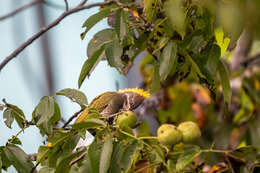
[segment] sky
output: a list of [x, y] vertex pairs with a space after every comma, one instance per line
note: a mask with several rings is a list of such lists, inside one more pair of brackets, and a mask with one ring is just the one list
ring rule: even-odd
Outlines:
[[[81, 27], [88, 16], [97, 12], [98, 8], [92, 8], [67, 17], [56, 27], [51, 30], [47, 33], [49, 38], [54, 68], [54, 78], [56, 85], [55, 92], [65, 88], [73, 88], [77, 89], [77, 82], [80, 71], [83, 64], [87, 58], [86, 53], [87, 44], [96, 32], [108, 27], [106, 21], [103, 21], [89, 31], [84, 41], [80, 40], [80, 33], [85, 30]], [[41, 44], [39, 40], [36, 40], [19, 55], [9, 63], [6, 66], [0, 73], [0, 100], [5, 98], [7, 102], [16, 105], [23, 110], [28, 120], [30, 120], [32, 111], [38, 103], [40, 99], [46, 92], [46, 83], [41, 63], [42, 63], [41, 53], [39, 52]], [[35, 17], [36, 11], [35, 7], [24, 11], [18, 15], [0, 22], [0, 62], [14, 50], [17, 48], [33, 34], [39, 31], [36, 22], [37, 18]], [[89, 79], [85, 80], [80, 90], [84, 92], [90, 102], [94, 97], [106, 91], [115, 91], [117, 81], [119, 84], [119, 88], [126, 88], [126, 78], [119, 75], [117, 71], [109, 67], [106, 62], [101, 62], [92, 73]], [[22, 148], [28, 153], [35, 153], [44, 139], [40, 135], [38, 129], [34, 127], [27, 128], [19, 137], [23, 143]], [[79, 106], [63, 96], [60, 96], [56, 98], [60, 106], [62, 115], [66, 120], [75, 112], [79, 110]], [[8, 139], [19, 131], [16, 123], [12, 124], [12, 129], [7, 128], [4, 123], [2, 116], [0, 116], [0, 126], [1, 130], [0, 137], [0, 145], [4, 145]], [[0, 16], [1, 16], [26, 3], [31, 2], [30, 0], [10, 0], [0, 2], [1, 9]], [[62, 10], [46, 7], [47, 23], [49, 23], [59, 16], [62, 12]], [[71, 8], [81, 1], [77, 0], [69, 1]], [[64, 0], [48, 0], [51, 1], [64, 6]], [[88, 4], [94, 2], [98, 2], [98, 0], [89, 0]], [[27, 68], [29, 64], [30, 68]]]

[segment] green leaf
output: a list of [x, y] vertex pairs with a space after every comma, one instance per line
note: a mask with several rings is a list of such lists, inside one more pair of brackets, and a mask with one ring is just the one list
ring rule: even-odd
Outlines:
[[157, 12], [157, 8], [159, 4], [159, 0], [145, 0], [143, 1], [144, 5], [144, 9], [145, 15], [148, 21], [150, 22], [154, 21], [153, 20], [156, 16]]
[[[81, 137], [77, 134], [75, 134], [75, 131], [65, 132], [59, 132], [55, 131], [56, 135], [55, 133], [56, 136], [53, 137], [48, 139], [49, 141], [52, 145], [49, 151], [51, 151], [46, 153], [46, 154], [48, 158], [48, 162], [50, 167], [56, 167], [56, 173], [58, 169], [62, 172], [65, 172], [70, 169], [63, 164], [68, 165], [70, 164], [68, 162], [72, 161], [74, 158], [79, 156], [81, 154], [72, 150], [76, 149], [75, 148], [80, 138]], [[79, 150], [83, 152], [86, 150]]]
[[115, 17], [115, 30], [117, 33], [119, 39], [120, 37], [120, 40], [123, 40], [128, 33], [129, 32], [128, 23], [127, 25], [128, 17], [128, 12], [121, 8], [122, 9], [117, 10]]
[[257, 152], [256, 148], [252, 146], [247, 146], [239, 148], [234, 151], [233, 151], [230, 153], [228, 155], [239, 160], [242, 160], [244, 162], [259, 163], [259, 154]]
[[7, 145], [3, 150], [4, 153], [13, 166], [15, 167], [18, 172], [23, 173], [27, 173], [31, 171], [34, 166], [34, 165], [27, 154], [21, 149], [18, 147], [14, 145]]
[[221, 57], [221, 52], [220, 47], [214, 44], [213, 45], [210, 49], [208, 56], [208, 58], [206, 66], [211, 75], [214, 76], [216, 75], [217, 68], [219, 63], [220, 55]]
[[63, 157], [61, 158], [63, 159], [60, 159], [59, 163], [56, 168], [55, 173], [69, 173], [71, 166], [70, 167], [70, 162], [77, 158], [78, 157], [84, 152], [86, 151], [81, 151], [79, 152], [71, 153], [73, 152], [68, 153]]
[[184, 49], [180, 48], [179, 50], [178, 48], [179, 53], [187, 59], [191, 64], [196, 73], [202, 78], [206, 79], [205, 75], [203, 75], [200, 69], [197, 64], [192, 58]]
[[21, 129], [22, 128], [24, 127], [24, 122], [26, 121], [25, 116], [22, 110], [16, 106], [8, 103], [4, 100], [5, 104], [6, 102], [7, 108], [5, 110], [3, 115], [6, 120], [5, 121], [5, 125], [6, 123], [7, 127], [11, 128], [11, 126], [13, 122], [14, 118]]
[[48, 138], [48, 142], [50, 142], [52, 144], [51, 147], [55, 147], [57, 145], [61, 146], [62, 145], [66, 143], [68, 139], [69, 140], [72, 136], [74, 136], [76, 132], [75, 131], [71, 131], [60, 129], [58, 129], [54, 131], [54, 134], [56, 134]]
[[12, 164], [6, 156], [4, 152], [3, 151], [5, 148], [5, 146], [0, 146], [0, 161], [2, 165], [0, 168], [1, 171], [2, 169], [6, 171], [7, 171], [7, 170]]
[[159, 70], [160, 68], [159, 63], [155, 63], [157, 64], [154, 64], [153, 71], [152, 82], [151, 80], [150, 91], [152, 93], [157, 91], [161, 88], [160, 79]]
[[108, 172], [111, 173], [115, 173], [128, 172], [133, 165], [137, 158], [139, 154], [139, 150], [138, 143], [137, 141], [130, 139], [132, 140], [126, 140], [119, 142], [114, 142], [113, 149], [112, 157], [110, 162], [111, 164], [110, 168]]
[[55, 169], [54, 168], [50, 168], [46, 166], [44, 167], [43, 167], [36, 173], [54, 173], [55, 171]]
[[166, 37], [162, 37], [157, 43], [156, 45], [156, 49], [154, 50], [152, 54], [154, 54], [158, 52], [160, 50], [169, 42], [170, 38]]
[[11, 128], [11, 126], [14, 120], [14, 116], [12, 114], [12, 110], [7, 108], [4, 112], [3, 114], [3, 118], [7, 120], [4, 121], [7, 127], [10, 128]]
[[[59, 146], [60, 145], [62, 149], [59, 148], [59, 152], [58, 155], [52, 155], [50, 156], [55, 158], [53, 159], [57, 159], [56, 170], [57, 171], [59, 166], [59, 169], [64, 171], [67, 170], [62, 168], [68, 168], [69, 171], [69, 168], [65, 166], [65, 165], [69, 165], [68, 161], [69, 162], [71, 161], [76, 157], [77, 157], [83, 152], [85, 152], [85, 150], [80, 150], [80, 152], [77, 152], [73, 151], [78, 143], [80, 138], [81, 137], [77, 134], [70, 136], [72, 135], [71, 131], [70, 133], [66, 139], [61, 142], [59, 142]], [[64, 166], [64, 162], [65, 164]], [[73, 153], [75, 154], [72, 154]]]
[[92, 173], [90, 162], [89, 158], [87, 157], [89, 156], [85, 156], [82, 160], [83, 160], [82, 163], [77, 162], [76, 164], [73, 164], [72, 169], [71, 167], [70, 173]]
[[171, 41], [172, 42], [167, 43], [167, 44], [163, 50], [162, 54], [161, 55], [161, 59], [159, 72], [161, 79], [161, 80], [165, 80], [171, 71], [174, 66], [175, 60], [176, 62], [177, 50], [177, 44]]
[[95, 67], [98, 63], [100, 60], [101, 54], [103, 53], [105, 46], [104, 44], [103, 46], [94, 53], [92, 57], [88, 58], [85, 62], [81, 70], [81, 71], [78, 81], [78, 87], [80, 88], [82, 84], [86, 77], [87, 76], [89, 76], [92, 71], [93, 71]]
[[223, 60], [220, 60], [218, 66], [218, 68], [220, 76], [221, 83], [223, 91], [224, 99], [225, 103], [229, 106], [231, 101], [232, 91], [230, 84], [228, 73], [227, 69], [222, 61]]
[[54, 103], [54, 112], [55, 110], [54, 114], [50, 120], [51, 125], [53, 125], [57, 123], [61, 118], [61, 115], [59, 106], [55, 101]]
[[88, 153], [88, 157], [90, 161], [91, 169], [92, 171], [90, 172], [95, 173], [99, 173], [99, 169], [100, 161], [101, 151], [103, 144], [104, 143], [99, 143], [96, 141], [95, 141], [89, 146]]
[[107, 173], [108, 170], [110, 166], [110, 164], [113, 148], [113, 138], [112, 136], [108, 136], [105, 141], [101, 151], [100, 161], [99, 170], [100, 173]]
[[253, 116], [254, 109], [254, 105], [250, 98], [245, 92], [245, 91], [241, 89], [241, 93], [239, 98], [240, 102], [240, 109], [235, 115], [233, 119], [233, 122], [237, 124], [245, 123], [247, 121]]
[[119, 70], [118, 71], [122, 73], [123, 64], [121, 60], [121, 57], [123, 53], [123, 49], [118, 40], [116, 38], [115, 40], [107, 44], [106, 45], [105, 52], [108, 62], [110, 66], [115, 67]]
[[80, 105], [85, 107], [88, 103], [86, 95], [82, 92], [76, 89], [72, 89], [69, 88], [61, 90], [55, 94], [60, 95], [62, 95], [67, 97], [73, 101], [74, 102], [78, 103]]
[[223, 56], [227, 49], [229, 45], [230, 41], [230, 39], [226, 37], [225, 39], [224, 37], [224, 33], [222, 29], [223, 28], [219, 28], [215, 29], [215, 36], [217, 44], [220, 46], [221, 50], [221, 56]]
[[[167, 165], [165, 161], [165, 150], [157, 143], [153, 144], [152, 147], [153, 149], [149, 152], [148, 157], [149, 162], [152, 164], [157, 163], [161, 163], [165, 166], [167, 166]], [[146, 149], [150, 150], [149, 148]]]
[[125, 148], [122, 144], [121, 146], [121, 143], [117, 142], [115, 142], [113, 146], [113, 151], [111, 159], [111, 165], [109, 169], [109, 173], [121, 173], [121, 166], [120, 161], [121, 163], [121, 157]]
[[86, 27], [86, 29], [81, 35], [81, 39], [83, 40], [88, 31], [96, 24], [103, 19], [109, 16], [113, 10], [110, 8], [105, 8], [107, 9], [103, 9], [97, 13], [89, 17], [84, 23], [82, 27]]
[[176, 166], [177, 171], [181, 171], [182, 170], [193, 161], [194, 158], [200, 155], [201, 151], [199, 147], [197, 146], [192, 146], [192, 147], [185, 150], [184, 151], [182, 155], [178, 158]]
[[40, 128], [42, 134], [46, 134], [48, 135], [52, 134], [52, 130], [53, 126], [60, 118], [61, 117], [59, 108], [57, 104], [54, 100], [53, 97], [47, 96], [43, 96], [45, 97], [42, 97], [39, 103], [36, 107], [32, 115], [34, 123], [36, 123], [36, 126]]
[[208, 44], [205, 49], [204, 48], [199, 57], [193, 58], [197, 61], [196, 62], [200, 68], [201, 72], [206, 76], [206, 81], [207, 79], [208, 83], [212, 83], [215, 81], [217, 73], [217, 68], [219, 63], [221, 51], [219, 46], [215, 44]]
[[17, 136], [12, 136], [12, 138], [7, 140], [9, 141], [8, 142], [12, 143], [13, 144], [23, 145], [22, 144], [20, 140]]
[[40, 163], [45, 160], [50, 152], [50, 147], [44, 146], [40, 146], [38, 150], [36, 162], [39, 163]]
[[[115, 37], [117, 37], [116, 34], [113, 29], [105, 29], [96, 33], [93, 37], [88, 44], [87, 49], [87, 54], [88, 58], [91, 58], [94, 54], [97, 51], [105, 44], [110, 42], [114, 40]], [[105, 53], [102, 53], [100, 59], [102, 60], [106, 60], [106, 56]]]
[[186, 33], [186, 25], [185, 21], [186, 19], [186, 15], [184, 11], [183, 12], [182, 1], [180, 0], [170, 0], [172, 1], [167, 1], [164, 5], [166, 11], [166, 15], [168, 16], [171, 23], [174, 29], [181, 35], [182, 39], [183, 39]]
[[50, 145], [50, 153], [47, 154], [48, 158], [48, 160], [47, 160], [50, 167], [57, 167], [64, 158], [65, 160], [67, 156], [71, 154], [77, 143], [79, 139], [79, 135], [75, 134], [78, 132], [71, 130], [73, 131], [71, 131], [60, 129], [54, 131], [54, 135], [48, 138], [48, 141]]
[[129, 143], [127, 147], [124, 151], [121, 158], [121, 167], [123, 171], [124, 172], [128, 172], [133, 164], [138, 153], [138, 145], [137, 141], [133, 141], [132, 143]]
[[103, 121], [99, 119], [93, 118], [89, 118], [91, 119], [86, 119], [85, 121], [78, 123], [76, 123], [72, 125], [72, 129], [75, 129], [76, 130], [84, 128], [85, 129], [90, 129], [104, 127], [106, 126], [106, 123]]
[[[206, 46], [207, 42], [204, 40], [203, 35], [194, 35], [189, 42], [187, 49], [190, 51], [191, 51], [196, 54], [199, 54], [202, 49]], [[193, 34], [192, 32], [191, 35]]]

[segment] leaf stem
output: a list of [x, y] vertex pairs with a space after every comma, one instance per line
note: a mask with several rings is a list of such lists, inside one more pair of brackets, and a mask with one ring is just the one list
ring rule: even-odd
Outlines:
[[9, 142], [10, 143], [12, 143], [24, 130], [28, 127], [30, 126], [25, 126], [13, 137], [12, 138]]
[[152, 149], [153, 149], [150, 145], [146, 143], [142, 140], [140, 140], [131, 134], [128, 133], [124, 131], [117, 127], [120, 132], [136, 140], [140, 141], [149, 148]]
[[75, 118], [84, 110], [82, 109], [76, 112], [70, 117], [68, 121], [66, 121], [64, 125], [61, 127], [64, 128]]
[[200, 150], [203, 152], [208, 152], [221, 153], [227, 154], [228, 153], [232, 151], [230, 150], [223, 150], [209, 149]]
[[146, 139], [150, 139], [157, 140], [157, 137], [153, 136], [145, 136], [143, 137], [139, 137], [136, 139], [142, 140]]

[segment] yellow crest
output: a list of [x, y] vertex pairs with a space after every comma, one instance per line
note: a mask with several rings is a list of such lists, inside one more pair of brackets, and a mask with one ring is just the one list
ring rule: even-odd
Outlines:
[[136, 88], [125, 88], [127, 89], [119, 90], [118, 91], [119, 93], [128, 92], [133, 92], [138, 94], [144, 97], [145, 98], [149, 98], [150, 97], [150, 93], [142, 89]]

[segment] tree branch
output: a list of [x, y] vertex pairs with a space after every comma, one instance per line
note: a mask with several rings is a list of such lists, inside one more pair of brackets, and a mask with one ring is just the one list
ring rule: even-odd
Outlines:
[[49, 30], [58, 24], [66, 17], [74, 13], [87, 9], [94, 7], [101, 6], [109, 5], [110, 4], [115, 3], [117, 2], [113, 0], [111, 1], [95, 3], [87, 5], [84, 6], [87, 0], [83, 0], [79, 5], [74, 8], [73, 8], [70, 10], [66, 11], [59, 16], [58, 18], [48, 25], [44, 27], [41, 28], [39, 32], [35, 34], [26, 41], [19, 47], [15, 50], [1, 62], [0, 67], [0, 72], [5, 66], [5, 65], [19, 54], [28, 46], [34, 41], [37, 39], [47, 31]]
[[45, 0], [35, 0], [31, 2], [19, 8], [18, 8], [15, 10], [5, 15], [0, 17], [0, 21], [4, 20], [10, 17], [12, 17], [17, 14], [28, 8], [33, 6], [39, 3], [41, 3]]
[[231, 69], [234, 70], [238, 68], [242, 65], [242, 63], [247, 57], [248, 59], [248, 55], [251, 48], [252, 42], [252, 36], [250, 32], [246, 28], [241, 35], [238, 41], [234, 51], [234, 55], [230, 65], [231, 65]]
[[66, 0], [64, 0], [66, 8], [66, 11], [70, 10], [69, 9], [68, 1]]
[[244, 60], [241, 64], [245, 67], [249, 67], [248, 66], [260, 64], [260, 53], [258, 54], [257, 54]]
[[69, 119], [62, 127], [63, 128], [64, 128], [75, 118], [84, 110], [82, 109], [78, 111], [73, 114]]

